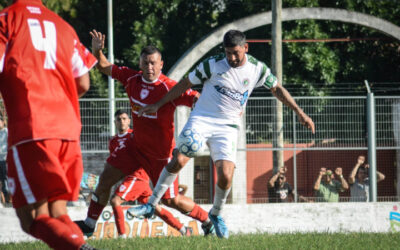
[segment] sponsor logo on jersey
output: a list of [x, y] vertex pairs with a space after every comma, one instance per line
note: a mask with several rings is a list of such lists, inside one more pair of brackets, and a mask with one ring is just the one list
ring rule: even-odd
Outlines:
[[[131, 100], [130, 104], [131, 104], [132, 113], [137, 114], [141, 108], [142, 107], [147, 105], [145, 104], [144, 104], [137, 100], [132, 97], [129, 99]], [[149, 113], [143, 114], [143, 117], [151, 118], [153, 119], [157, 119], [157, 112], [155, 113]]]
[[140, 93], [140, 95], [141, 99], [145, 99], [149, 94], [149, 90], [147, 89], [142, 89]]
[[234, 91], [225, 87], [220, 87], [222, 86], [215, 85], [214, 88], [220, 93], [231, 98], [232, 99], [236, 101], [239, 101], [242, 107], [245, 104], [248, 98], [248, 91], [247, 91], [242, 94], [239, 92]]
[[35, 14], [41, 14], [41, 11], [39, 7], [32, 6], [28, 6], [26, 7], [30, 13]]
[[227, 72], [217, 72], [217, 76], [218, 75], [224, 78], [227, 77]]

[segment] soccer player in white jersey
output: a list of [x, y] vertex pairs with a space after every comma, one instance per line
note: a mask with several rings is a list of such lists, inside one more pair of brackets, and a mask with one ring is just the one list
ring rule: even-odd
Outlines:
[[[183, 130], [192, 129], [203, 135], [206, 140], [217, 169], [218, 180], [216, 185], [213, 206], [209, 213], [209, 217], [214, 224], [217, 236], [221, 238], [229, 238], [228, 228], [220, 215], [231, 188], [236, 159], [237, 143], [240, 119], [249, 97], [254, 88], [263, 86], [269, 89], [276, 98], [296, 112], [300, 122], [314, 133], [315, 129], [312, 119], [299, 107], [286, 89], [278, 83], [276, 78], [264, 63], [247, 54], [248, 45], [244, 34], [237, 30], [230, 30], [224, 35], [223, 42], [225, 54], [220, 55], [209, 58], [200, 63], [189, 75], [175, 86], [157, 103], [144, 107], [139, 111], [139, 115], [155, 112], [166, 103], [176, 98], [193, 85], [203, 84], [202, 93]], [[163, 170], [151, 197], [148, 203], [142, 206], [133, 209], [129, 212], [136, 216], [149, 216], [154, 211], [153, 207], [157, 204], [164, 192], [175, 179], [178, 173], [190, 159], [181, 152], [176, 155], [176, 159], [171, 161]]]

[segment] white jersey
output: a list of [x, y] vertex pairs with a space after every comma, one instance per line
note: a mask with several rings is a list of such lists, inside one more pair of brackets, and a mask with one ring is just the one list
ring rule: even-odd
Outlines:
[[246, 54], [246, 63], [242, 66], [234, 68], [230, 66], [224, 54], [210, 57], [199, 64], [196, 69], [189, 73], [189, 79], [192, 84], [204, 84], [200, 99], [196, 102], [194, 110], [191, 112], [191, 116], [197, 116], [206, 117], [214, 122], [218, 124], [228, 124], [239, 125], [241, 116], [244, 110], [249, 97], [254, 88], [262, 86], [269, 88], [277, 86], [277, 80], [268, 67], [263, 62], [259, 61], [250, 55]]

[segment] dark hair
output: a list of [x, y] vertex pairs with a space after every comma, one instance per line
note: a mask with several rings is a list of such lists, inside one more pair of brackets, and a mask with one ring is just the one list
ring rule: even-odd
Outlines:
[[223, 45], [224, 47], [228, 47], [243, 46], [246, 42], [246, 37], [244, 33], [238, 30], [229, 30], [229, 31], [225, 33], [223, 40]]
[[358, 168], [356, 175], [358, 175], [358, 173], [362, 170], [364, 173], [368, 174], [368, 172], [367, 168], [364, 167], [366, 166], [362, 166]]
[[114, 113], [114, 117], [115, 117], [119, 116], [123, 114], [127, 114], [129, 117], [129, 113], [128, 112], [124, 110], [119, 109], [115, 111], [117, 112]]
[[152, 45], [149, 45], [145, 47], [141, 50], [140, 56], [147, 55], [151, 55], [155, 53], [158, 53], [162, 58], [162, 55], [159, 49], [156, 47]]

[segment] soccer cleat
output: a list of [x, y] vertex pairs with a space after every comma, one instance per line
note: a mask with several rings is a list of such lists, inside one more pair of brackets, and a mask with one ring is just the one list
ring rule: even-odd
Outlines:
[[184, 235], [182, 236], [188, 236], [186, 237], [191, 236], [193, 235], [193, 229], [190, 227], [185, 227], [186, 230]]
[[229, 238], [229, 232], [224, 220], [223, 219], [221, 216], [217, 215], [213, 215], [210, 213], [209, 212], [209, 217], [213, 224], [215, 228], [216, 233], [219, 238]]
[[94, 229], [96, 228], [92, 228], [85, 224], [86, 223], [82, 220], [78, 221], [74, 221], [79, 227], [84, 235], [88, 237], [92, 236], [94, 232]]
[[127, 238], [127, 235], [126, 234], [122, 234], [118, 236], [118, 238], [125, 239]]
[[215, 234], [215, 228], [212, 222], [207, 223], [209, 224], [204, 225], [202, 224], [201, 226], [204, 233], [204, 236], [206, 236], [210, 235]]
[[147, 204], [137, 206], [129, 208], [127, 211], [127, 213], [133, 217], [136, 217], [141, 219], [146, 218], [151, 218], [153, 215], [155, 211], [155, 208], [151, 205], [147, 203]]

